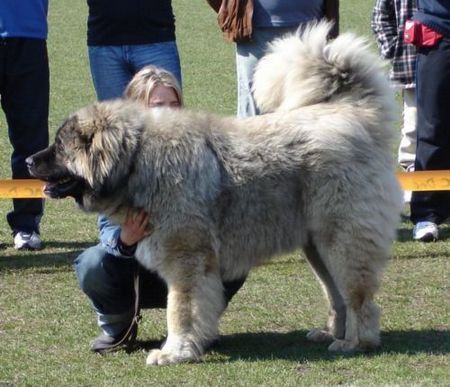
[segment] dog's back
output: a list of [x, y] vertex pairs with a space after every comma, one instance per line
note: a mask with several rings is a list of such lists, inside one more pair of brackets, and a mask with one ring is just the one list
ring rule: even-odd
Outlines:
[[240, 270], [244, 271], [267, 256], [288, 251], [306, 244], [313, 233], [320, 233], [324, 239], [337, 238], [336, 228], [365, 230], [363, 237], [369, 244], [376, 237], [376, 254], [387, 257], [394, 239], [402, 203], [401, 192], [394, 173], [392, 147], [395, 132], [393, 127], [394, 105], [393, 94], [386, 81], [379, 58], [371, 52], [364, 39], [347, 32], [329, 43], [327, 39], [330, 24], [324, 22], [306, 27], [302, 34], [285, 37], [272, 43], [268, 53], [261, 61], [255, 74], [254, 91], [257, 102], [266, 114], [244, 120], [235, 120], [224, 150], [218, 144], [216, 150], [233, 185], [220, 199], [220, 204], [228, 207], [221, 222], [222, 251], [226, 256], [224, 274], [233, 276]]

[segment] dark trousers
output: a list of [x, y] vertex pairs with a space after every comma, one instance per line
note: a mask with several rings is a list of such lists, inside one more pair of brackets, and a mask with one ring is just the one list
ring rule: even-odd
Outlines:
[[[11, 160], [12, 178], [30, 178], [25, 162], [26, 158], [36, 152], [48, 146], [49, 80], [49, 68], [46, 41], [39, 39], [17, 38], [0, 39], [0, 89], [1, 105], [6, 117], [9, 137], [13, 150]], [[13, 210], [7, 214], [7, 221], [13, 231], [39, 232], [39, 225], [43, 212], [43, 199], [13, 199]]]
[[[417, 69], [416, 73], [417, 83], [416, 91], [417, 95], [417, 146], [415, 164], [415, 171], [430, 170], [443, 170], [450, 169], [450, 38], [444, 38], [435, 46], [431, 48], [419, 48], [417, 56]], [[428, 191], [426, 192], [413, 192], [411, 203], [411, 219], [414, 224], [420, 221], [429, 221], [439, 224], [445, 221], [450, 216], [450, 191]]]

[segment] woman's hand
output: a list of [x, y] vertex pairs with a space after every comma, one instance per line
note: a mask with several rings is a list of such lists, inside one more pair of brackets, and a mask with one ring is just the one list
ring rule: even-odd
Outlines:
[[137, 211], [128, 209], [125, 221], [121, 228], [120, 239], [123, 245], [128, 246], [133, 246], [147, 236], [149, 236], [153, 231], [149, 222], [150, 216], [143, 210]]

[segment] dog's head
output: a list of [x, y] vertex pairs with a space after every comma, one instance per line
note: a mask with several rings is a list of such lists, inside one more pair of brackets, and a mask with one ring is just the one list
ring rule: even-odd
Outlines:
[[68, 118], [57, 131], [54, 144], [30, 157], [26, 161], [31, 175], [46, 182], [44, 191], [47, 196], [54, 198], [74, 197], [78, 204], [87, 211], [98, 211], [95, 207], [95, 201], [109, 196], [123, 188], [124, 183], [132, 168], [133, 156], [139, 140], [142, 127], [141, 105], [118, 100], [110, 102], [96, 103], [80, 110]]

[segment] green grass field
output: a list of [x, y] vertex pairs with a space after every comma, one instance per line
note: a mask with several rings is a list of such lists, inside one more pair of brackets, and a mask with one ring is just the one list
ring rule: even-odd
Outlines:
[[[157, 368], [145, 368], [146, 352], [165, 337], [165, 312], [161, 310], [144, 311], [136, 348], [132, 353], [121, 352], [100, 356], [89, 353], [89, 343], [98, 333], [94, 315], [87, 299], [78, 288], [72, 266], [73, 259], [85, 248], [97, 242], [96, 217], [82, 213], [70, 199], [59, 201], [47, 201], [41, 230], [46, 249], [35, 253], [14, 251], [12, 240], [4, 215], [0, 220], [0, 241], [6, 245], [0, 252], [0, 386], [231, 386], [362, 385], [419, 385], [423, 386], [450, 385], [450, 229], [448, 223], [442, 230], [443, 240], [430, 244], [412, 243], [411, 238], [411, 223], [405, 219], [399, 226], [399, 236], [393, 250], [393, 258], [386, 272], [383, 287], [377, 299], [382, 308], [382, 347], [373, 353], [347, 356], [329, 354], [325, 346], [306, 342], [305, 335], [309, 328], [321, 326], [326, 318], [326, 309], [320, 287], [300, 254], [283, 256], [254, 271], [228, 308], [221, 322], [221, 342], [206, 354], [203, 363]], [[203, 109], [222, 114], [235, 114], [234, 47], [223, 41], [216, 24], [215, 16], [204, 1], [174, 0], [187, 106], [197, 110]], [[50, 21], [49, 49], [51, 64], [51, 137], [66, 115], [95, 99], [86, 54], [86, 23], [87, 7], [84, 0], [59, 0], [50, 2]], [[341, 7], [341, 31], [352, 30], [370, 37], [370, 14], [373, 0], [345, 0]], [[10, 178], [10, 149], [4, 118], [0, 114], [0, 179]], [[0, 213], [5, 215], [11, 206], [10, 200], [0, 200]]]

